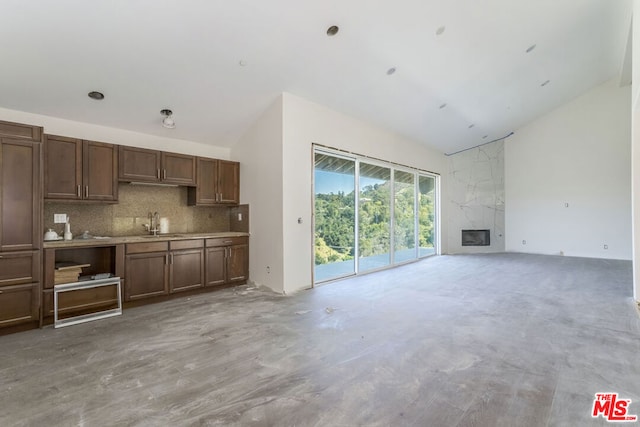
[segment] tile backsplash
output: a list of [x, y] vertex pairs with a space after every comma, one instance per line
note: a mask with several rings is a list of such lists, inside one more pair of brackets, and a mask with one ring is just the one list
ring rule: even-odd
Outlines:
[[96, 236], [124, 236], [146, 234], [144, 224], [149, 223], [148, 214], [158, 212], [160, 217], [168, 217], [170, 233], [222, 232], [230, 230], [230, 209], [226, 207], [196, 207], [187, 205], [187, 188], [133, 185], [121, 183], [119, 187], [119, 202], [115, 204], [102, 204], [44, 201], [44, 231], [50, 228], [62, 235], [64, 224], [53, 224], [53, 213], [64, 213], [68, 215], [72, 233], [77, 237], [85, 230]]

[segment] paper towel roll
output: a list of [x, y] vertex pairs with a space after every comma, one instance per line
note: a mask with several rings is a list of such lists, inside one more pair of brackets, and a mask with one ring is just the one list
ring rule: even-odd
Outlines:
[[169, 219], [165, 217], [160, 217], [159, 231], [161, 234], [165, 234], [169, 233]]

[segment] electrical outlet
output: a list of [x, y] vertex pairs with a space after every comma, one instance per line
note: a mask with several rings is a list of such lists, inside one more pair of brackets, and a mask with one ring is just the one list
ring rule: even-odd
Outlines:
[[569, 207], [569, 203], [567, 202], [565, 202], [564, 206], [565, 204], [565, 208], [568, 208]]
[[267, 266], [266, 269], [267, 274], [270, 274], [270, 266]]
[[604, 244], [604, 249], [607, 250], [608, 250], [608, 245], [606, 244]]
[[54, 214], [54, 223], [57, 224], [62, 223], [66, 223], [67, 221], [67, 214]]
[[522, 245], [526, 245], [526, 240], [522, 240]]
[[242, 221], [242, 213], [238, 213], [237, 215], [237, 219], [238, 221]]

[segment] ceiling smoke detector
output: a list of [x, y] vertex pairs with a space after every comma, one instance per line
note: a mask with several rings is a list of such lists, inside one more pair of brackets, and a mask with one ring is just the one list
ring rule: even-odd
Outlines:
[[169, 129], [174, 129], [176, 126], [174, 121], [172, 117], [173, 112], [169, 109], [164, 109], [159, 112], [164, 116], [164, 117], [162, 121], [162, 126]]

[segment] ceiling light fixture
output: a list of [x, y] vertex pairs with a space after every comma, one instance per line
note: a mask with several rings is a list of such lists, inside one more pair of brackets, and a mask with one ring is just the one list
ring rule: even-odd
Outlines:
[[532, 45], [526, 49], [526, 53], [530, 53], [532, 51], [536, 48], [536, 44], [534, 44]]
[[96, 91], [92, 91], [88, 93], [88, 97], [95, 100], [103, 100], [104, 98], [104, 94], [100, 92]]
[[435, 34], [439, 36], [440, 35], [442, 35], [445, 31], [446, 27], [444, 26], [442, 26], [437, 29]]
[[331, 26], [327, 29], [326, 34], [331, 37], [331, 36], [335, 36], [338, 32], [339, 31], [339, 27], [334, 25], [332, 26]]
[[169, 109], [164, 109], [159, 112], [164, 116], [164, 117], [162, 121], [162, 126], [169, 129], [174, 129], [176, 126], [174, 121], [172, 117], [173, 112]]
[[391, 75], [395, 73], [396, 72], [396, 68], [394, 67], [387, 69], [387, 75]]

